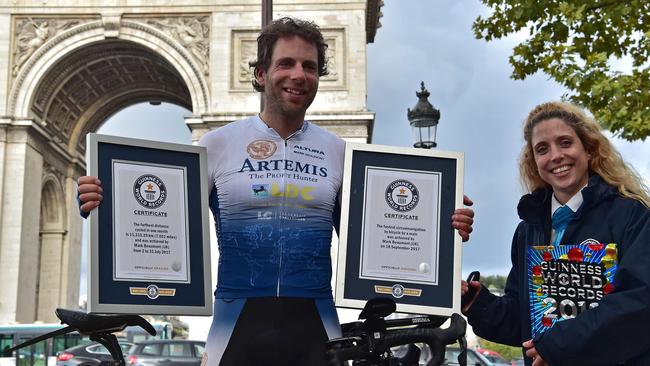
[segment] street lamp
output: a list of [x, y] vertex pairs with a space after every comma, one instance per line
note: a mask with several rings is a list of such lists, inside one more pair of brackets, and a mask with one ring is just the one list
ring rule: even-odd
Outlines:
[[414, 143], [414, 147], [428, 149], [436, 147], [436, 130], [440, 117], [440, 111], [436, 109], [429, 103], [428, 98], [431, 94], [424, 88], [424, 82], [421, 82], [421, 90], [415, 94], [419, 99], [413, 110], [407, 108], [407, 117], [411, 126]]

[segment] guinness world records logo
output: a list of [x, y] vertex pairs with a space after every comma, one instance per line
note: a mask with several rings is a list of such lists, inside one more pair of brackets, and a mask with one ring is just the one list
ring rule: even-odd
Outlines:
[[163, 205], [167, 197], [167, 191], [164, 182], [157, 176], [150, 174], [145, 174], [136, 179], [133, 188], [134, 197], [144, 208], [155, 209]]
[[394, 210], [400, 212], [404, 212], [412, 210], [417, 204], [419, 200], [419, 193], [417, 187], [412, 183], [403, 179], [398, 179], [389, 184], [386, 190], [385, 196], [387, 204]]

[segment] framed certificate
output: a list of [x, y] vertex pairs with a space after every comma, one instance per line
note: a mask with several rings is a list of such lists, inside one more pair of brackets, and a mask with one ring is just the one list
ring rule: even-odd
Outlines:
[[461, 239], [451, 224], [453, 211], [462, 206], [463, 168], [463, 153], [348, 143], [346, 148], [342, 196], [342, 209], [335, 296], [336, 306], [362, 309], [368, 299], [379, 297], [390, 297], [395, 301], [399, 312], [449, 316], [460, 311], [461, 257]]
[[103, 190], [103, 202], [89, 215], [90, 235], [88, 297], [88, 311], [95, 313], [190, 315], [212, 315], [212, 306], [207, 187], [205, 147], [166, 143], [96, 134], [89, 134], [86, 139], [88, 174], [100, 178]]

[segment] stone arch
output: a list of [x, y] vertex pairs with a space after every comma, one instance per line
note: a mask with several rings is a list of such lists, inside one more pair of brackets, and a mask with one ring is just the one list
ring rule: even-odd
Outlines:
[[65, 223], [66, 211], [65, 213], [64, 189], [59, 177], [52, 173], [47, 173], [43, 180], [41, 198], [41, 227], [46, 229], [63, 227]]
[[66, 249], [66, 237], [68, 233], [66, 219], [65, 193], [59, 177], [52, 173], [47, 173], [43, 179], [41, 199], [38, 258], [37, 264], [38, 268], [36, 281], [35, 298], [36, 319], [46, 321], [55, 322], [56, 318], [51, 305], [56, 304], [57, 306], [66, 305], [62, 298], [64, 294], [63, 289], [67, 274], [65, 265]]
[[[197, 64], [195, 57], [174, 38], [153, 26], [134, 20], [126, 19], [114, 24], [97, 20], [77, 25], [47, 40], [23, 65], [14, 81], [9, 94], [8, 113], [16, 119], [32, 120], [39, 124], [72, 154], [83, 151], [83, 135], [94, 130], [108, 117], [122, 108], [149, 99], [164, 101], [180, 105], [191, 110], [196, 117], [208, 113], [210, 97], [206, 77], [207, 70]], [[125, 86], [110, 89], [109, 93], [93, 96], [80, 110], [74, 106], [63, 106], [63, 121], [52, 120], [48, 114], [57, 96], [70, 102], [70, 96], [62, 92], [66, 85], [84, 77], [79, 75], [85, 65], [87, 71], [101, 62], [100, 57], [106, 57], [118, 47], [120, 52], [114, 52], [113, 58], [149, 60], [153, 70], [165, 80], [131, 89]], [[165, 81], [171, 81], [181, 86], [174, 90], [165, 86]], [[76, 92], [90, 91], [98, 85], [86, 85], [86, 89], [82, 88]], [[178, 88], [185, 88], [184, 93], [179, 93]]]
[[[12, 144], [6, 144], [4, 161], [13, 163], [19, 174], [4, 176], [4, 191], [2, 195], [2, 225], [14, 230], [3, 230], [0, 245], [0, 261], [5, 264], [11, 255], [20, 256], [20, 263], [7, 274], [7, 284], [0, 283], [0, 290], [13, 294], [6, 303], [0, 304], [0, 320], [11, 319], [28, 322], [36, 320], [54, 321], [52, 308], [76, 306], [78, 300], [79, 256], [81, 228], [76, 207], [76, 178], [84, 172], [85, 134], [96, 130], [111, 115], [128, 106], [145, 101], [168, 102], [190, 109], [195, 117], [208, 114], [210, 96], [208, 91], [206, 63], [200, 65], [191, 49], [186, 49], [175, 33], [156, 28], [161, 21], [171, 16], [164, 16], [153, 22], [148, 18], [141, 19], [105, 17], [101, 20], [83, 17], [46, 17], [28, 21], [41, 25], [49, 21], [53, 34], [28, 56], [22, 54], [11, 80], [6, 104], [9, 123], [2, 132]], [[19, 214], [21, 224], [8, 223], [14, 211]], [[201, 15], [201, 24], [206, 24], [209, 16]], [[196, 15], [188, 15], [186, 19], [195, 19]], [[203, 32], [202, 42], [208, 40]]]

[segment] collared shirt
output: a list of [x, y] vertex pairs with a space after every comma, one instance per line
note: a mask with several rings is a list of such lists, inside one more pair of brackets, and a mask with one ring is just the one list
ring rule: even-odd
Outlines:
[[[570, 198], [565, 205], [569, 207], [574, 213], [579, 209], [583, 202], [583, 198], [582, 191], [587, 185], [585, 185], [582, 189]], [[552, 195], [551, 204], [551, 218], [557, 209], [563, 206], [556, 198], [555, 195]], [[555, 242], [556, 233], [554, 229], [551, 229], [551, 243]]]

